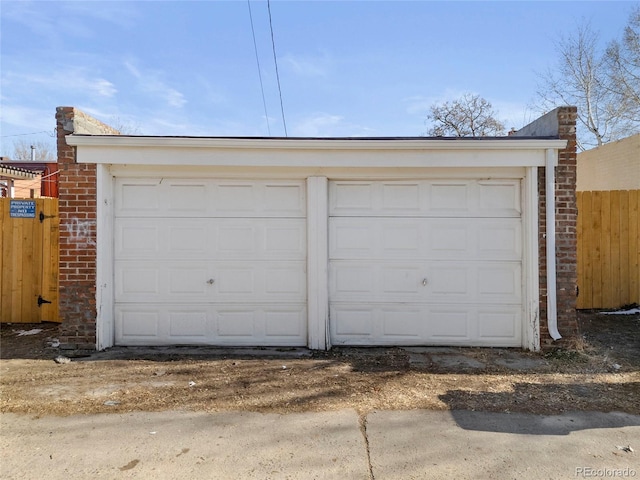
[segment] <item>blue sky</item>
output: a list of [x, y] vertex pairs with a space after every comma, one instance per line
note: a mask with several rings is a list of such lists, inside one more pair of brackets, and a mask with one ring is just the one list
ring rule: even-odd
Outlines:
[[[137, 133], [151, 135], [284, 136], [266, 1], [250, 0], [268, 117], [263, 105], [247, 1], [25, 1], [3, 0], [0, 4], [1, 49], [0, 134], [2, 155], [10, 155], [15, 140], [51, 140], [56, 106], [75, 106], [107, 123], [121, 123], [136, 128]], [[431, 103], [453, 99], [468, 91], [490, 100], [507, 126], [518, 128], [539, 116], [531, 107], [535, 99], [537, 75], [556, 61], [554, 42], [562, 32], [569, 35], [584, 17], [600, 33], [603, 45], [620, 36], [635, 2], [552, 2], [302, 1], [270, 1], [284, 111], [289, 136], [416, 136], [426, 133], [425, 117]]]

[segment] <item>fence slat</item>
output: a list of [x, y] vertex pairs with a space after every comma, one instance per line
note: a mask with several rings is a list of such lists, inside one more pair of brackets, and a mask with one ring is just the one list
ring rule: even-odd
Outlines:
[[5, 249], [5, 229], [9, 223], [5, 221], [5, 203], [0, 200], [0, 322], [4, 322], [8, 321], [5, 317], [6, 313], [3, 307], [8, 300], [5, 294], [5, 287], [7, 280], [5, 280], [5, 276], [9, 273], [6, 268]]
[[46, 199], [42, 206], [42, 211], [45, 217], [44, 221], [45, 225], [43, 232], [42, 265], [42, 296], [47, 300], [53, 302], [50, 304], [42, 304], [40, 315], [42, 321], [59, 321], [58, 302], [59, 301], [58, 290], [59, 250], [59, 229], [58, 202], [50, 199]]
[[577, 235], [578, 283], [580, 292], [577, 303], [578, 308], [584, 309], [599, 308], [617, 308], [624, 305], [640, 302], [640, 189], [631, 191], [615, 191], [577, 192], [578, 216]]
[[620, 305], [623, 305], [632, 303], [632, 298], [630, 286], [630, 281], [624, 281], [624, 279], [630, 279], [630, 256], [631, 252], [629, 248], [629, 221], [630, 216], [629, 209], [630, 191], [619, 191], [620, 195], [620, 222], [619, 245], [620, 271], [619, 278], [621, 279], [620, 284]]
[[621, 226], [620, 217], [620, 191], [610, 191], [609, 211], [610, 227], [607, 237], [609, 245], [609, 260], [606, 265], [607, 266], [606, 277], [608, 280], [606, 284], [606, 296], [608, 303], [615, 305], [622, 305], [621, 291], [620, 260], [620, 230]]
[[629, 239], [630, 261], [630, 281], [631, 299], [629, 303], [640, 303], [640, 191], [634, 191], [634, 195], [631, 195], [629, 200]]

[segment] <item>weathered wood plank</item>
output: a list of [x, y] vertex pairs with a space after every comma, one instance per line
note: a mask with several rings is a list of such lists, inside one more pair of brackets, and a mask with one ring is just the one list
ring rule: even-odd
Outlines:
[[629, 239], [630, 261], [630, 274], [629, 278], [631, 295], [631, 299], [629, 303], [640, 303], [640, 190], [636, 190], [631, 192], [629, 204]]
[[621, 286], [622, 280], [620, 274], [620, 191], [611, 191], [609, 197], [609, 210], [610, 228], [607, 237], [609, 249], [609, 260], [605, 266], [606, 270], [606, 282], [603, 286], [605, 292], [606, 304], [610, 308], [614, 308], [622, 304], [621, 295]]
[[631, 303], [630, 276], [630, 268], [629, 261], [630, 257], [629, 242], [629, 211], [630, 191], [619, 191], [620, 199], [619, 215], [620, 215], [619, 250], [620, 266], [619, 274], [620, 282], [620, 301], [619, 305], [623, 305]]
[[0, 198], [0, 322], [9, 322], [10, 298], [6, 293], [10, 291], [9, 278], [10, 272], [8, 265], [9, 251], [10, 245], [7, 233], [9, 230], [9, 222], [5, 219], [8, 215], [9, 203]]
[[46, 218], [43, 220], [43, 231], [42, 250], [43, 258], [42, 262], [43, 266], [42, 275], [42, 291], [41, 295], [47, 300], [53, 302], [50, 304], [43, 304], [41, 308], [40, 315], [41, 321], [59, 321], [58, 304], [59, 299], [58, 294], [58, 276], [59, 254], [59, 227], [58, 204], [57, 199], [43, 199], [42, 211]]

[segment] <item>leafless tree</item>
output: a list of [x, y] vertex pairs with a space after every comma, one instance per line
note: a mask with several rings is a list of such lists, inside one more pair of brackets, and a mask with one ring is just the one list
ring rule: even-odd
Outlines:
[[430, 125], [427, 135], [434, 136], [476, 137], [485, 136], [496, 136], [503, 135], [505, 130], [504, 124], [496, 118], [497, 114], [494, 110], [490, 102], [478, 95], [470, 94], [466, 94], [455, 100], [431, 105], [427, 118]]
[[42, 141], [42, 140], [30, 142], [23, 140], [18, 140], [14, 142], [14, 148], [12, 156], [10, 158], [17, 161], [31, 161], [32, 157], [32, 146], [34, 147], [35, 161], [40, 162], [56, 162], [57, 156], [55, 146], [52, 142]]
[[621, 41], [615, 40], [610, 43], [606, 53], [606, 59], [608, 64], [611, 88], [619, 103], [625, 106], [623, 110], [623, 120], [628, 122], [627, 128], [640, 130], [640, 6], [637, 6], [631, 13]]
[[555, 47], [559, 57], [556, 66], [539, 75], [537, 108], [543, 113], [561, 105], [574, 105], [578, 107], [578, 147], [582, 150], [628, 136], [636, 132], [638, 125], [638, 102], [627, 93], [626, 80], [633, 80], [633, 75], [620, 75], [629, 68], [637, 75], [638, 69], [627, 62], [628, 52], [625, 42], [623, 47], [614, 41], [605, 52], [599, 47], [600, 41], [599, 35], [588, 22], [583, 21], [573, 35], [562, 37]]
[[140, 135], [141, 133], [139, 125], [124, 121], [121, 117], [117, 116], [112, 116], [108, 123], [111, 127], [120, 132], [120, 135]]

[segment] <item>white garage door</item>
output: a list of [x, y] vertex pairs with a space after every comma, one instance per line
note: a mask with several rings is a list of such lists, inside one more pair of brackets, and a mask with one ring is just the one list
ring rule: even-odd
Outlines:
[[330, 335], [333, 345], [396, 345], [405, 344], [520, 346], [522, 309], [522, 236], [520, 180], [397, 181], [335, 181], [330, 183], [329, 258]]
[[146, 179], [119, 178], [116, 182], [114, 258], [116, 345], [202, 344], [219, 345], [306, 345], [306, 205], [304, 181], [261, 181]]

